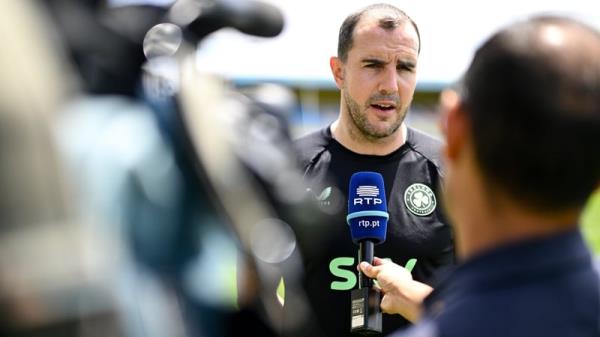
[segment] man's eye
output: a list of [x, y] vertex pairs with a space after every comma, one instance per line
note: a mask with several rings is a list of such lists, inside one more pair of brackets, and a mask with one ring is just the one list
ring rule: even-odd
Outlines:
[[370, 68], [379, 68], [380, 66], [379, 64], [371, 63], [367, 64], [366, 63], [365, 67]]
[[406, 64], [402, 65], [398, 65], [397, 68], [400, 71], [407, 71], [411, 72], [414, 71], [414, 66]]

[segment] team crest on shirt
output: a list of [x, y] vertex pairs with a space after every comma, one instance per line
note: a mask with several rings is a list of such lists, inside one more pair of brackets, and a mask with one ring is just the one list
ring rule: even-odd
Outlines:
[[435, 210], [437, 203], [435, 195], [431, 189], [431, 188], [424, 184], [420, 183], [414, 183], [408, 187], [405, 191], [404, 196], [404, 201], [406, 206], [409, 211], [415, 215], [420, 216], [426, 216], [430, 214]]

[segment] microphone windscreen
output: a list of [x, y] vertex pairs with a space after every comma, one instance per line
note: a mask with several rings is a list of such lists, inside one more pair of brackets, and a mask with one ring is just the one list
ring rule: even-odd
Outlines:
[[282, 12], [275, 6], [261, 1], [247, 0], [242, 1], [238, 0], [221, 0], [220, 2], [223, 7], [226, 18], [230, 26], [246, 34], [263, 37], [275, 37], [281, 33], [284, 27], [284, 18]]
[[356, 244], [363, 240], [370, 240], [377, 244], [384, 242], [386, 237], [387, 223], [389, 218], [383, 178], [381, 174], [374, 172], [356, 172], [351, 176], [348, 194], [348, 209], [347, 222], [350, 227], [350, 231], [353, 242]]

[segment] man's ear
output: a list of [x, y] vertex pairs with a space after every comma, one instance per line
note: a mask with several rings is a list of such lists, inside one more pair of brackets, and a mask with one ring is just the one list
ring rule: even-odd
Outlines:
[[440, 96], [440, 108], [441, 112], [440, 127], [445, 139], [445, 144], [444, 153], [448, 161], [453, 161], [457, 159], [464, 148], [468, 130], [468, 120], [459, 96], [454, 90], [443, 90]]
[[338, 89], [342, 89], [343, 85], [344, 75], [343, 62], [337, 57], [331, 57], [330, 60], [330, 67], [335, 81], [338, 88]]

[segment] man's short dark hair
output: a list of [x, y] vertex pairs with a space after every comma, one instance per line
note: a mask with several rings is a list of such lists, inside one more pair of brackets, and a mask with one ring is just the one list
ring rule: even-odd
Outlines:
[[338, 40], [338, 58], [342, 60], [342, 62], [346, 62], [349, 50], [352, 48], [353, 42], [353, 33], [357, 24], [365, 13], [377, 10], [387, 10], [396, 15], [382, 18], [379, 23], [380, 27], [387, 29], [394, 29], [403, 23], [407, 20], [410, 22], [416, 31], [418, 39], [418, 52], [420, 52], [421, 45], [420, 34], [416, 23], [403, 11], [392, 5], [380, 3], [368, 6], [350, 15], [345, 19], [340, 28]]
[[557, 211], [580, 208], [600, 182], [600, 33], [593, 28], [571, 19], [545, 16], [534, 18], [511, 26], [497, 33], [479, 48], [463, 80], [463, 105], [470, 120], [476, 158], [487, 182], [529, 208], [545, 211]]

